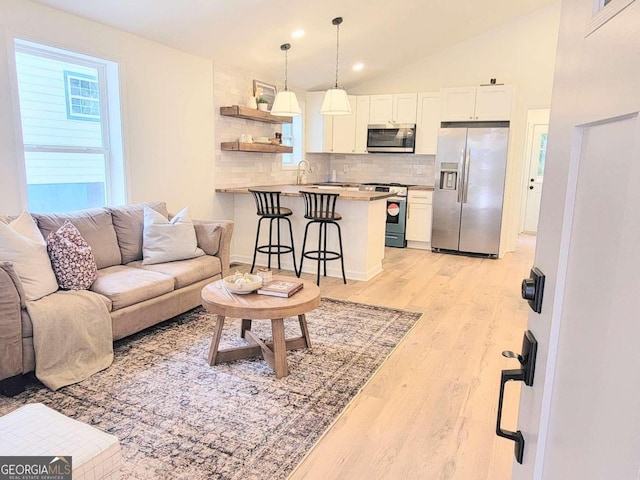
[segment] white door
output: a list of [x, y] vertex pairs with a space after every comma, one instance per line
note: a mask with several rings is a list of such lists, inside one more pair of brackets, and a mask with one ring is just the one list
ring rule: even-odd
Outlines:
[[537, 232], [546, 153], [549, 117], [549, 109], [532, 109], [528, 111], [527, 130], [527, 136], [525, 154], [525, 161], [527, 166], [527, 171], [525, 191], [526, 199], [523, 232], [533, 233]]
[[[595, 18], [591, 0], [563, 0], [551, 115], [544, 190], [542, 198], [535, 264], [547, 275], [541, 314], [529, 315], [528, 326], [539, 342], [534, 385], [521, 387], [518, 426], [525, 441], [523, 465], [514, 462], [512, 479], [561, 479], [637, 479], [640, 472], [640, 356], [638, 345], [640, 334], [637, 299], [640, 288], [640, 189], [637, 184], [640, 178], [640, 47], [640, 0], [611, 0]], [[505, 359], [505, 368], [515, 368], [514, 361]]]

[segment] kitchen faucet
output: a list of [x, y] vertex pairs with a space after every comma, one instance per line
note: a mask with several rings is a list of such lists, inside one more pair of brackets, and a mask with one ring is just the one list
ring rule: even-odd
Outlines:
[[[307, 169], [310, 174], [312, 171], [311, 166], [309, 162], [305, 159], [302, 159], [298, 164], [297, 171], [296, 184], [299, 185], [305, 183], [306, 183], [306, 177]], [[306, 168], [302, 171], [304, 172], [301, 176], [301, 167], [304, 162], [306, 166]], [[304, 177], [305, 181], [303, 182], [302, 180]]]

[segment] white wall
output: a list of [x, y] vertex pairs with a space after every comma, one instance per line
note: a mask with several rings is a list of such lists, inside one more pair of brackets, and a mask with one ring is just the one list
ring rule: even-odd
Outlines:
[[196, 218], [213, 218], [214, 168], [213, 61], [184, 53], [137, 36], [24, 0], [0, 0], [0, 137], [0, 212], [14, 214], [26, 208], [26, 199], [20, 197], [24, 183], [24, 175], [21, 169], [21, 137], [15, 132], [19, 125], [19, 112], [14, 80], [13, 38], [18, 37], [114, 61], [120, 66], [124, 145], [127, 174], [128, 203], [158, 199], [166, 201], [170, 210], [174, 212], [187, 204]]
[[383, 77], [361, 83], [349, 89], [349, 93], [358, 94], [392, 93], [434, 91], [444, 87], [470, 86], [488, 83], [491, 78], [496, 78], [499, 83], [514, 85], [516, 92], [508, 170], [508, 182], [505, 194], [506, 205], [503, 232], [506, 236], [503, 243], [508, 250], [514, 250], [521, 204], [524, 198], [523, 171], [527, 109], [550, 106], [560, 10], [560, 1], [556, 0], [551, 4], [525, 16], [442, 51]]

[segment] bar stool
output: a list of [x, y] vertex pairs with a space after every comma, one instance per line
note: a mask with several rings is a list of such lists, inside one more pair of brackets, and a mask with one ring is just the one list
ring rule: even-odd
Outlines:
[[[257, 252], [263, 253], [268, 255], [268, 268], [271, 269], [271, 255], [278, 255], [278, 269], [281, 269], [281, 254], [292, 253], [293, 260], [294, 272], [297, 273], [292, 226], [288, 217], [292, 215], [292, 210], [288, 208], [280, 206], [280, 191], [248, 189], [253, 194], [257, 209], [257, 213], [260, 217], [258, 224], [255, 243], [253, 259], [250, 272], [253, 273], [255, 265]], [[261, 221], [269, 218], [269, 243], [262, 245], [258, 245], [260, 235]], [[288, 223], [290, 236], [290, 245], [283, 245], [281, 241], [280, 220], [284, 220]], [[277, 243], [273, 243], [273, 222], [276, 221]]]
[[[336, 193], [326, 193], [303, 191], [301, 190], [305, 205], [305, 211], [304, 218], [311, 220], [306, 224], [301, 256], [300, 269], [297, 276], [300, 277], [304, 258], [308, 258], [317, 261], [317, 285], [320, 285], [320, 273], [321, 261], [324, 265], [324, 277], [327, 273], [327, 261], [340, 259], [343, 279], [344, 284], [347, 284], [344, 267], [342, 242], [340, 225], [337, 223], [342, 217], [340, 214], [335, 212], [335, 203], [340, 194]], [[335, 225], [337, 229], [339, 242], [340, 251], [338, 252], [327, 250], [327, 224]], [[311, 224], [318, 224], [318, 246], [317, 250], [313, 250], [305, 251], [308, 230]]]

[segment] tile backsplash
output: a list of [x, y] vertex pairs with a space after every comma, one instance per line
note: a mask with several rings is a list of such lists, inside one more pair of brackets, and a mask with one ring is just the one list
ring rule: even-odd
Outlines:
[[363, 183], [367, 182], [398, 183], [412, 185], [434, 185], [434, 176], [435, 156], [431, 155], [399, 154], [379, 154], [348, 155], [332, 154], [329, 169], [336, 171], [336, 181]]

